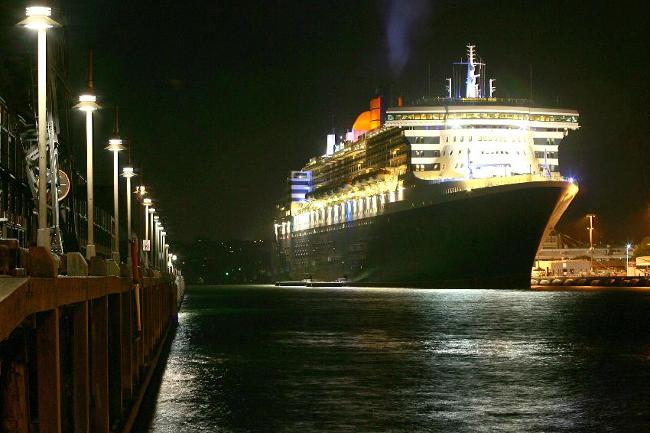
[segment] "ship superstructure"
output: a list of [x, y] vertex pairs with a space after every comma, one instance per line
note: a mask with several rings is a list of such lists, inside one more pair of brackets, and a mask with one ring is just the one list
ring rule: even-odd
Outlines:
[[[325, 154], [311, 159], [300, 171], [293, 172], [290, 181], [292, 189], [291, 202], [282, 206], [275, 224], [280, 273], [289, 278], [340, 278], [384, 282], [420, 282], [446, 286], [468, 286], [468, 279], [480, 285], [504, 284], [525, 281], [543, 233], [554, 225], [577, 192], [577, 186], [559, 173], [558, 147], [565, 135], [579, 127], [577, 111], [533, 106], [530, 101], [497, 98], [493, 78], [485, 87], [484, 62], [478, 61], [474, 45], [468, 45], [468, 60], [455, 65], [466, 69], [465, 80], [447, 79], [447, 98], [421, 99], [415, 104], [405, 105], [399, 97], [396, 106], [387, 108], [382, 97], [372, 98], [369, 110], [361, 113], [344, 139], [329, 135]], [[486, 256], [512, 247], [508, 242], [518, 242], [516, 269], [493, 269], [480, 269], [470, 263], [494, 266], [485, 260]], [[507, 228], [500, 225], [507, 221], [522, 227], [519, 242], [507, 240]], [[470, 239], [472, 228], [462, 229], [474, 217], [483, 229]], [[459, 229], [452, 238], [442, 231], [452, 220]], [[519, 211], [532, 215], [518, 215], [517, 208], [528, 200], [533, 200]], [[411, 241], [413, 233], [429, 230], [425, 235]]]

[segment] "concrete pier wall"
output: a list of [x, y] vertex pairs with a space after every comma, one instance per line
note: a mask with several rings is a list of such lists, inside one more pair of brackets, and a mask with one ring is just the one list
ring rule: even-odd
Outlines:
[[111, 431], [129, 432], [167, 335], [177, 322], [178, 288], [171, 277], [144, 278], [142, 286], [137, 289], [130, 278], [110, 277], [59, 277], [54, 278], [0, 277], [0, 431], [16, 433], [41, 432], [107, 433]]

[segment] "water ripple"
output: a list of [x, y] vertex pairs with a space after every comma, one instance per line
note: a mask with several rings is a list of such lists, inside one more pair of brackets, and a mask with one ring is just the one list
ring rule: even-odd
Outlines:
[[158, 391], [144, 432], [392, 432], [439, 431], [499, 432], [650, 431], [650, 306], [650, 295], [643, 292], [553, 292], [478, 290], [305, 289], [262, 287], [191, 287]]

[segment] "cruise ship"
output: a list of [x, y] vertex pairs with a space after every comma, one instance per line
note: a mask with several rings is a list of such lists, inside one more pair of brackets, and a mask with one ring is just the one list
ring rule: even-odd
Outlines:
[[310, 159], [301, 169], [290, 173], [286, 200], [279, 204], [274, 224], [275, 244], [275, 266], [278, 279], [326, 281], [344, 280], [355, 283], [451, 288], [528, 288], [534, 258], [544, 236], [552, 229], [578, 192], [574, 179], [562, 177], [559, 170], [558, 147], [564, 138], [579, 127], [577, 110], [536, 106], [530, 100], [498, 98], [494, 80], [485, 78], [485, 65], [472, 45], [467, 45], [467, 58], [453, 65], [445, 97], [422, 99], [407, 106], [400, 97], [390, 107], [381, 95], [371, 99], [369, 109], [360, 114], [345, 136], [327, 135], [325, 154]]

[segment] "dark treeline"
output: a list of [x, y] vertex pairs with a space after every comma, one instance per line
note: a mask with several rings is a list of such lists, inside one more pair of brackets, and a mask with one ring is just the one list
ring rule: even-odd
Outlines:
[[262, 240], [245, 241], [241, 240], [211, 240], [203, 238], [199, 238], [190, 243], [178, 244], [179, 258], [183, 267], [186, 280], [191, 284], [229, 284], [252, 283], [267, 283], [272, 281], [271, 260], [271, 242]]

